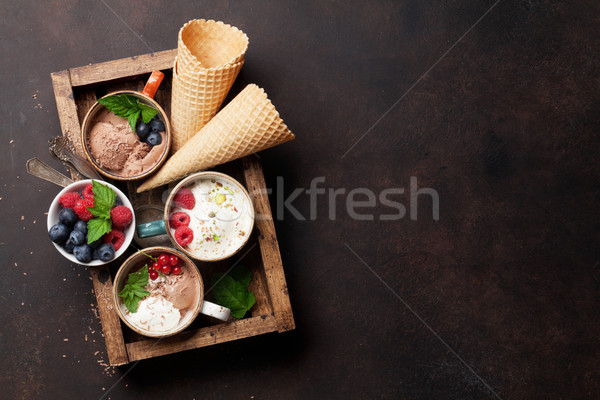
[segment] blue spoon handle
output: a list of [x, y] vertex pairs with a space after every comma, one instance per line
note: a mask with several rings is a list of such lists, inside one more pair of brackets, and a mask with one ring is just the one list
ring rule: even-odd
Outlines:
[[149, 237], [161, 235], [167, 233], [165, 222], [163, 219], [154, 221], [138, 225], [137, 228], [137, 233], [140, 238], [144, 238]]

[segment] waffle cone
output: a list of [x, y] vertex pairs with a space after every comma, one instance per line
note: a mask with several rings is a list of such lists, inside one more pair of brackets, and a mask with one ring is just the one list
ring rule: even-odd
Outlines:
[[224, 163], [228, 162], [291, 140], [295, 137], [282, 120], [264, 90], [251, 83], [241, 92], [165, 163], [161, 169], [153, 176], [147, 180], [137, 189], [137, 193], [166, 184], [193, 173]]
[[249, 43], [248, 38], [242, 31], [229, 25], [211, 20], [198, 19], [187, 22], [180, 30], [178, 37], [178, 52], [174, 68], [171, 105], [172, 141], [171, 152], [176, 152], [214, 116], [221, 106], [243, 65], [245, 53]]
[[226, 64], [236, 64], [243, 61], [249, 42], [248, 38], [241, 30], [219, 21], [198, 19], [187, 22], [180, 30], [178, 37], [178, 55], [182, 69], [190, 71], [199, 71], [205, 69], [218, 68]]
[[179, 65], [178, 56], [173, 71], [173, 79], [171, 99], [172, 153], [176, 152], [210, 120], [217, 112], [221, 106], [243, 65], [243, 61], [235, 64], [227, 64], [222, 68], [208, 69], [195, 73], [186, 73]]

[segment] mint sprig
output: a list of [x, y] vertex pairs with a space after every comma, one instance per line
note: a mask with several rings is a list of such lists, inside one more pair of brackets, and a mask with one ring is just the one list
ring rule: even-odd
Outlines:
[[87, 207], [87, 208], [95, 218], [90, 219], [87, 224], [88, 231], [87, 235], [89, 244], [97, 240], [107, 233], [111, 231], [111, 223], [110, 212], [115, 203], [116, 197], [116, 193], [111, 188], [92, 179], [92, 191], [94, 195], [94, 207]]
[[98, 102], [103, 105], [117, 116], [127, 119], [132, 131], [136, 131], [137, 122], [140, 116], [145, 123], [149, 123], [158, 112], [156, 109], [139, 101], [138, 97], [126, 94], [119, 95], [110, 95], [97, 100]]
[[248, 286], [251, 280], [252, 276], [251, 272], [244, 266], [238, 265], [225, 275], [218, 273], [212, 276], [211, 282], [212, 284], [212, 290], [216, 302], [220, 305], [229, 308], [233, 317], [237, 319], [242, 319], [255, 303], [256, 299], [252, 292], [249, 291]]
[[138, 272], [128, 274], [128, 281], [124, 286], [122, 291], [117, 295], [122, 298], [127, 309], [132, 313], [137, 313], [139, 302], [149, 295], [150, 293], [143, 288], [148, 284], [149, 279], [148, 266], [146, 265]]

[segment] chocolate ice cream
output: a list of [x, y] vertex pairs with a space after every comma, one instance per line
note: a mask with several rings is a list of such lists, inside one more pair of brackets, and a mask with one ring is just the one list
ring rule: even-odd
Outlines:
[[161, 144], [154, 146], [141, 142], [128, 124], [127, 120], [114, 114], [107, 109], [103, 109], [97, 113], [92, 121], [92, 126], [88, 135], [88, 143], [90, 151], [96, 162], [100, 167], [113, 174], [124, 177], [132, 177], [144, 173], [153, 167], [160, 159], [164, 152], [166, 144], [165, 133], [161, 132], [162, 140]]

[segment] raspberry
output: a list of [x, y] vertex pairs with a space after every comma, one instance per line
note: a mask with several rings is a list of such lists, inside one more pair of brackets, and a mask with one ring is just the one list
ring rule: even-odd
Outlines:
[[122, 205], [115, 207], [110, 211], [110, 215], [113, 225], [120, 228], [124, 228], [128, 226], [132, 222], [133, 214], [131, 210], [127, 206]]
[[81, 196], [76, 192], [70, 192], [63, 194], [59, 199], [59, 203], [65, 208], [74, 208], [77, 201], [81, 200]]
[[82, 193], [83, 197], [87, 199], [94, 200], [94, 195], [92, 191], [93, 185], [94, 184], [90, 183], [84, 189]]
[[179, 189], [173, 198], [173, 202], [183, 208], [190, 209], [194, 208], [196, 202], [193, 194], [191, 190], [186, 187], [182, 187], [184, 188]]
[[74, 210], [80, 219], [84, 221], [89, 221], [92, 217], [93, 219], [93, 214], [85, 207], [93, 207], [94, 205], [94, 201], [89, 199], [81, 199], [76, 202], [76, 203], [74, 207]]
[[125, 236], [123, 232], [119, 230], [115, 229], [113, 229], [103, 237], [103, 242], [112, 244], [115, 250], [118, 250], [123, 244], [125, 240]]
[[179, 245], [184, 246], [188, 244], [193, 240], [194, 236], [193, 230], [187, 226], [179, 226], [175, 231], [174, 235], [175, 239]]
[[175, 229], [181, 226], [188, 226], [190, 222], [190, 217], [187, 213], [183, 212], [177, 212], [175, 213], [170, 215], [169, 220], [169, 226]]

